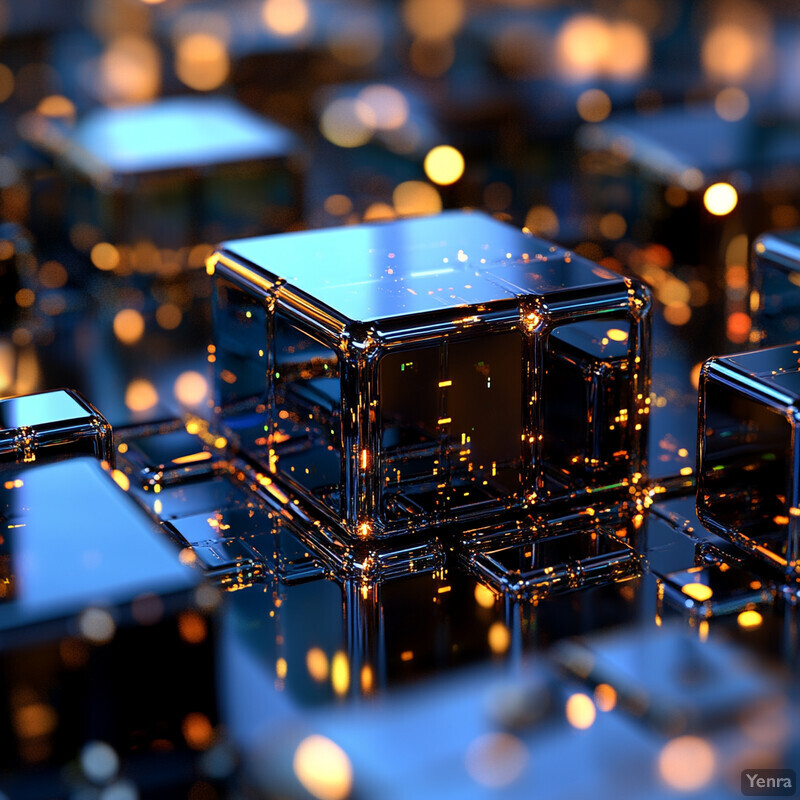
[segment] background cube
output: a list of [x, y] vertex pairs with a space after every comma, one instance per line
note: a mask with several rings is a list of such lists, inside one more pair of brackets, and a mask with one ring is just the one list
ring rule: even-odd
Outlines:
[[753, 312], [753, 340], [770, 345], [776, 345], [790, 343], [800, 338], [800, 230], [789, 230], [765, 233], [758, 237], [753, 244], [751, 267], [752, 278], [751, 305]]
[[648, 411], [648, 296], [642, 286], [482, 214], [455, 212], [435, 217], [368, 226], [252, 239], [224, 244], [214, 258], [217, 410], [222, 433], [241, 451], [267, 467], [296, 491], [364, 537], [526, 508], [534, 504], [622, 486], [645, 468], [644, 444]]
[[89, 402], [74, 390], [58, 390], [43, 393], [0, 400], [0, 466], [5, 463], [28, 463], [44, 460], [55, 460], [76, 455], [92, 454], [111, 465], [115, 462], [111, 426]]
[[223, 237], [249, 235], [259, 231], [284, 229], [297, 220], [301, 192], [293, 159], [297, 145], [294, 135], [287, 129], [256, 114], [232, 100], [216, 97], [167, 98], [150, 104], [120, 109], [98, 109], [88, 114], [71, 130], [41, 138], [40, 147], [52, 150], [55, 137], [57, 162], [64, 184], [64, 208], [53, 209], [58, 219], [71, 230], [76, 224], [92, 225], [102, 239], [118, 246], [146, 243], [162, 248], [176, 248], [215, 241]]
[[800, 527], [800, 442], [797, 437], [798, 409], [800, 402], [800, 343], [737, 355], [710, 359], [703, 366], [700, 385], [697, 507], [700, 519], [721, 535], [752, 551], [794, 579], [800, 577], [797, 564]]

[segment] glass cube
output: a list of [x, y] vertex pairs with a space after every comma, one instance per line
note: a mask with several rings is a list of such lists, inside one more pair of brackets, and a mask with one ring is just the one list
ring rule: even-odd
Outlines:
[[517, 512], [624, 487], [646, 467], [645, 443], [649, 403], [649, 296], [643, 286], [480, 213], [450, 212], [435, 217], [227, 242], [208, 262], [214, 276], [216, 414], [221, 436], [351, 533], [370, 537]]
[[743, 567], [723, 560], [706, 557], [696, 566], [659, 576], [659, 602], [668, 604], [693, 618], [703, 619], [725, 615], [738, 614], [744, 611], [771, 604], [775, 596], [774, 586]]
[[659, 733], [671, 736], [694, 731], [698, 732], [728, 725], [750, 711], [781, 696], [761, 665], [750, 653], [723, 640], [711, 639], [704, 641], [678, 623], [674, 622], [644, 631], [640, 627], [618, 628], [609, 632], [591, 633], [584, 638], [558, 642], [552, 652], [555, 662], [569, 674], [595, 688], [600, 684], [608, 684], [617, 692], [618, 708]]
[[754, 333], [758, 340], [765, 344], [776, 345], [795, 341], [800, 338], [800, 230], [789, 230], [762, 234], [754, 243], [752, 254], [752, 282], [751, 305], [753, 312]]
[[114, 456], [111, 426], [95, 408], [75, 390], [58, 390], [38, 394], [0, 399], [0, 465], [58, 460], [78, 455], [91, 454], [113, 466]]
[[636, 552], [625, 540], [617, 537], [613, 530], [601, 529], [571, 531], [532, 539], [521, 544], [501, 545], [467, 555], [468, 567], [497, 593], [525, 600], [540, 600], [552, 594], [604, 584], [625, 581], [640, 574], [641, 564]]
[[121, 252], [123, 262], [129, 254], [133, 269], [145, 255], [140, 243], [147, 242], [161, 248], [176, 248], [269, 230], [284, 229], [297, 220], [301, 189], [295, 162], [296, 141], [289, 130], [248, 110], [233, 100], [217, 97], [179, 97], [128, 108], [95, 110], [79, 121], [74, 130], [67, 133], [58, 154], [65, 185], [65, 206], [60, 212], [70, 229], [79, 224], [92, 225], [103, 239], [115, 245], [135, 246], [131, 253]]
[[800, 343], [726, 357], [712, 358], [705, 363], [701, 372], [699, 422], [699, 453], [697, 507], [699, 517], [705, 525], [778, 568], [794, 581], [800, 579], [798, 564], [798, 536], [800, 532], [800, 438], [796, 434], [800, 418]]

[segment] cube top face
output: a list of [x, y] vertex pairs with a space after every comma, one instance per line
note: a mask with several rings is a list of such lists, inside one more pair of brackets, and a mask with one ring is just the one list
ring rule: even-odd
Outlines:
[[[172, 546], [158, 529], [136, 506], [132, 499], [116, 485], [95, 459], [84, 456], [54, 463], [15, 466], [5, 473], [0, 484], [0, 517], [9, 524], [3, 526], [4, 544], [11, 557], [12, 581], [0, 607], [0, 629], [52, 618], [55, 610], [59, 618], [78, 612], [101, 597], [108, 602], [126, 602], [141, 593], [145, 585], [155, 592], [175, 592], [188, 589], [198, 582], [197, 573], [180, 563]], [[88, 561], [84, 555], [89, 552], [97, 554], [97, 561]]]
[[[649, 411], [649, 300], [644, 288], [479, 213], [449, 213], [436, 217], [363, 227], [283, 235], [228, 243], [209, 261], [214, 277], [216, 412], [220, 432], [230, 443], [360, 538], [416, 531], [522, 512], [532, 504], [614, 489], [625, 491], [645, 472], [647, 419]], [[474, 265], [470, 252], [484, 253]]]
[[38, 394], [0, 399], [0, 464], [17, 463], [31, 463], [44, 460], [58, 460], [89, 453], [113, 466], [114, 452], [111, 426], [93, 406], [74, 390], [57, 390]]
[[78, 126], [70, 140], [64, 156], [75, 169], [89, 179], [104, 181], [111, 177], [145, 174], [190, 168], [204, 168], [250, 161], [284, 158], [295, 150], [294, 136], [287, 129], [257, 115], [232, 100], [214, 97], [167, 98], [151, 104], [122, 109], [100, 110], [90, 113]]
[[241, 240], [222, 244], [222, 254], [243, 262], [270, 286], [283, 286], [323, 304], [341, 321], [367, 323], [462, 308], [491, 304], [513, 305], [520, 296], [544, 298], [562, 291], [592, 293], [627, 292], [626, 281], [595, 264], [483, 214], [460, 211], [425, 218]]
[[778, 408], [789, 410], [793, 407], [800, 409], [800, 342], [792, 344], [781, 345], [750, 352], [732, 355], [712, 361], [708, 366], [709, 371], [723, 375], [732, 367], [739, 375], [743, 385], [772, 399]]
[[0, 429], [10, 429], [24, 427], [34, 428], [61, 423], [95, 414], [94, 410], [72, 393], [66, 390], [58, 390], [37, 394], [8, 398], [0, 400]]

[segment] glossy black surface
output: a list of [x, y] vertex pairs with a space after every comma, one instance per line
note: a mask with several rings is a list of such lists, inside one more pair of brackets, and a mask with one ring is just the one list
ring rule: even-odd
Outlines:
[[761, 555], [775, 567], [782, 568], [791, 580], [797, 579], [797, 507], [800, 502], [796, 426], [798, 396], [793, 390], [798, 351], [797, 345], [786, 345], [708, 362], [701, 377], [700, 428], [700, 449], [698, 465], [698, 512], [707, 523], [719, 529], [721, 535], [735, 538]]

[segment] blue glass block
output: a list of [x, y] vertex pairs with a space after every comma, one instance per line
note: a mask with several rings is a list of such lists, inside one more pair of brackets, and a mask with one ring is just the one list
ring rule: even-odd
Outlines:
[[554, 651], [555, 660], [568, 672], [592, 686], [608, 684], [617, 692], [618, 707], [660, 733], [672, 736], [689, 731], [699, 731], [734, 722], [746, 711], [780, 696], [775, 684], [765, 675], [763, 667], [745, 651], [718, 640], [699, 641], [698, 636], [677, 623], [642, 631], [639, 627], [589, 635], [584, 639], [570, 640], [557, 644]]
[[111, 465], [115, 462], [111, 427], [99, 412], [75, 390], [57, 390], [38, 394], [8, 398], [0, 400], [0, 465], [61, 459], [84, 454], [91, 454]]
[[435, 217], [227, 242], [208, 262], [215, 278], [216, 414], [221, 434], [241, 453], [261, 465], [310, 505], [363, 538], [523, 512], [562, 500], [578, 503], [605, 491], [621, 490], [646, 467], [645, 443], [649, 405], [649, 296], [642, 286], [480, 213], [450, 212]]
[[552, 594], [598, 585], [623, 581], [640, 574], [640, 558], [628, 542], [616, 536], [614, 531], [602, 529], [589, 529], [535, 537], [521, 544], [503, 545], [471, 552], [466, 558], [469, 569], [497, 593], [524, 600], [540, 600]]
[[177, 551], [133, 501], [118, 487], [95, 459], [85, 456], [57, 463], [25, 465], [7, 469], [0, 485], [0, 519], [5, 556], [8, 584], [0, 577], [0, 640], [6, 631], [34, 623], [66, 619], [92, 605], [108, 606], [128, 603], [146, 591], [166, 596], [191, 589], [197, 582], [197, 575], [180, 563]]
[[785, 344], [800, 339], [800, 230], [788, 230], [762, 234], [754, 242], [752, 254], [752, 284], [751, 305], [753, 312], [753, 331], [756, 341], [771, 345]]
[[300, 195], [299, 175], [294, 160], [298, 145], [291, 131], [256, 114], [231, 99], [219, 97], [177, 97], [139, 106], [92, 111], [67, 133], [58, 153], [67, 188], [65, 211], [68, 226], [86, 222], [99, 230], [102, 239], [117, 245], [134, 245], [147, 240], [158, 247], [175, 248], [268, 230], [282, 230], [297, 220]]
[[797, 435], [800, 403], [800, 344], [780, 346], [743, 354], [709, 359], [701, 371], [700, 387], [697, 510], [701, 521], [713, 531], [743, 547], [795, 581], [800, 580], [798, 543], [800, 531], [800, 439]]

